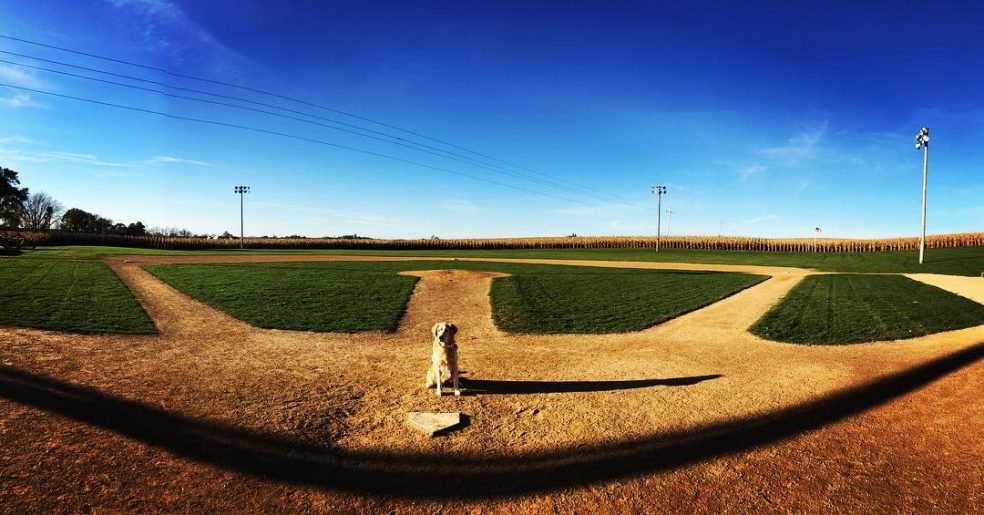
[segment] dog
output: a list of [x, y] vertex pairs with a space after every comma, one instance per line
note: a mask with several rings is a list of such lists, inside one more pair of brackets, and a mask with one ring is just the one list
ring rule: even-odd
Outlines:
[[432, 349], [432, 361], [427, 373], [426, 388], [436, 387], [436, 396], [443, 396], [442, 383], [450, 379], [453, 384], [455, 396], [460, 396], [459, 377], [458, 349], [455, 338], [458, 329], [453, 323], [445, 322], [437, 322], [432, 329], [433, 340]]

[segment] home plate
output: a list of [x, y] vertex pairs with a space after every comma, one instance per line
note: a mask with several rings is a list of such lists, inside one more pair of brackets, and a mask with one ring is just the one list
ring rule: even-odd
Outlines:
[[452, 429], [462, 423], [462, 416], [461, 412], [447, 413], [411, 412], [408, 415], [408, 421], [409, 425], [422, 432], [431, 436], [435, 436], [442, 432]]

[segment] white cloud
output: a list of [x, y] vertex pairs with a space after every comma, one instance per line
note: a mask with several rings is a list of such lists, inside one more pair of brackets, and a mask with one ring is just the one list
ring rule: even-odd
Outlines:
[[816, 153], [818, 146], [825, 136], [828, 128], [828, 122], [825, 121], [814, 128], [802, 132], [794, 136], [788, 140], [786, 145], [762, 148], [757, 151], [760, 155], [785, 161], [796, 161], [807, 158], [813, 157]]
[[0, 145], [15, 144], [15, 145], [22, 144], [37, 144], [37, 142], [29, 138], [17, 135], [4, 135], [0, 137]]
[[169, 0], [106, 0], [111, 6], [137, 19], [135, 23], [130, 23], [136, 30], [138, 35], [148, 50], [166, 53], [176, 59], [183, 59], [190, 56], [207, 59], [212, 67], [234, 67], [245, 62], [244, 57], [216, 39], [211, 33], [189, 17], [177, 3]]
[[34, 106], [38, 105], [31, 98], [28, 94], [21, 92], [16, 92], [9, 96], [5, 97], [0, 97], [0, 106], [14, 108]]
[[742, 182], [747, 180], [754, 175], [760, 174], [767, 171], [767, 167], [759, 164], [753, 164], [742, 168], [739, 172]]
[[65, 152], [46, 152], [34, 154], [37, 157], [43, 160], [54, 161], [61, 161], [70, 162], [94, 166], [121, 168], [128, 168], [133, 166], [127, 163], [104, 161], [94, 155]]
[[468, 201], [461, 199], [452, 199], [443, 203], [443, 207], [448, 210], [467, 215], [473, 215], [478, 214], [481, 210], [480, 206]]
[[34, 74], [22, 68], [11, 65], [4, 64], [0, 64], [0, 81], [11, 85], [37, 89], [47, 88], [46, 84]]
[[215, 166], [214, 164], [198, 160], [182, 158], [170, 156], [154, 156], [144, 161], [144, 164], [154, 166], [158, 166], [175, 164], [179, 164], [201, 166], [209, 166], [207, 167]]
[[17, 136], [5, 136], [0, 138], [0, 156], [15, 162], [44, 163], [69, 163], [103, 168], [124, 169], [137, 169], [147, 166], [163, 166], [175, 164], [180, 164], [200, 166], [216, 166], [207, 162], [168, 156], [154, 156], [143, 161], [121, 162], [105, 160], [96, 155], [61, 151], [45, 151], [41, 152], [27, 151], [10, 147], [15, 145], [32, 144], [37, 145], [37, 143], [25, 138], [21, 138]]

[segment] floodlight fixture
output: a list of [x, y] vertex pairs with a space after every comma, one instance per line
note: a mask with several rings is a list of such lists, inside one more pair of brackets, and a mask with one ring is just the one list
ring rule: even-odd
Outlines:
[[929, 132], [928, 128], [924, 127], [915, 135], [916, 142], [914, 147], [918, 150], [924, 147], [928, 147], [929, 137]]

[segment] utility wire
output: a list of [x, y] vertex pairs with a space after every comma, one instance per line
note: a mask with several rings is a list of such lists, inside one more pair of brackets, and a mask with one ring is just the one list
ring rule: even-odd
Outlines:
[[610, 200], [591, 193], [585, 193], [566, 186], [545, 181], [507, 170], [494, 168], [477, 161], [466, 159], [455, 159], [443, 154], [423, 148], [418, 148], [414, 142], [407, 140], [400, 142], [318, 122], [294, 116], [229, 103], [179, 95], [155, 89], [86, 76], [58, 70], [0, 59], [0, 63], [9, 64], [71, 77], [84, 79], [106, 84], [159, 94], [173, 98], [227, 107], [254, 112], [315, 125], [380, 141], [427, 153], [432, 155], [483, 168], [491, 171], [561, 189], [578, 195], [591, 196], [601, 200]]
[[563, 182], [576, 187], [585, 188], [575, 183], [565, 179], [517, 165], [501, 159], [469, 149], [442, 139], [432, 137], [404, 128], [320, 104], [293, 97], [243, 85], [191, 75], [174, 72], [167, 69], [63, 47], [8, 35], [0, 34], [0, 38], [18, 42], [61, 51], [107, 61], [159, 72], [170, 76], [235, 88], [289, 101], [332, 112], [399, 131], [421, 138], [438, 143], [529, 172]]
[[[0, 50], [0, 54], [4, 54], [126, 79], [155, 85], [171, 89], [242, 102], [297, 114], [325, 121], [354, 129], [348, 130], [288, 115], [226, 103], [172, 94], [167, 92], [67, 72], [13, 61], [0, 60], [4, 63], [127, 88], [142, 90], [176, 98], [242, 109], [316, 125], [402, 146], [504, 174], [557, 188], [580, 195], [593, 197], [600, 200], [618, 202], [620, 199], [608, 195], [600, 194], [590, 188], [565, 181], [576, 186], [576, 188], [511, 170], [494, 164], [487, 163], [453, 152], [440, 148], [342, 121], [284, 107], [232, 96], [172, 85], [157, 81], [107, 71], [15, 52]], [[362, 131], [380, 136], [373, 136], [354, 131]]]
[[99, 105], [103, 106], [161, 116], [174, 119], [225, 127], [299, 140], [370, 155], [464, 177], [517, 190], [567, 201], [587, 204], [582, 200], [565, 197], [489, 179], [458, 171], [395, 156], [326, 141], [305, 136], [265, 129], [239, 124], [173, 114], [139, 107], [120, 104], [20, 86], [0, 82], [0, 87], [3, 87]]

